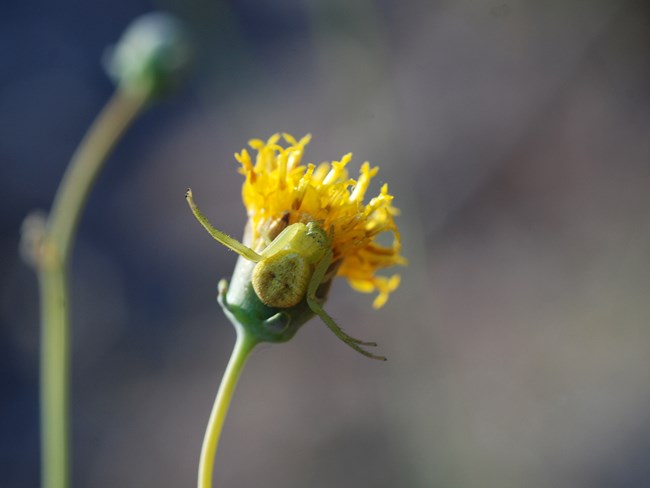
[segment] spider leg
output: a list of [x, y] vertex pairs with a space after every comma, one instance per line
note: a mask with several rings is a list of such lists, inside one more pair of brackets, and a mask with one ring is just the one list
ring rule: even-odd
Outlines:
[[261, 262], [262, 256], [243, 244], [213, 227], [207, 219], [201, 212], [193, 200], [193, 195], [191, 189], [187, 189], [185, 197], [188, 204], [195, 217], [199, 222], [215, 240], [249, 260], [253, 262]]
[[338, 326], [334, 320], [322, 307], [318, 302], [316, 298], [316, 292], [323, 279], [332, 259], [332, 254], [330, 250], [323, 259], [317, 264], [316, 269], [309, 283], [307, 293], [307, 302], [310, 308], [330, 329], [335, 335], [353, 349], [365, 356], [375, 359], [386, 361], [385, 357], [373, 354], [359, 346], [376, 346], [375, 342], [366, 342], [352, 337], [347, 334]]
[[263, 259], [269, 257], [286, 247], [286, 245], [290, 243], [298, 233], [303, 232], [306, 226], [301, 223], [295, 223], [285, 228], [261, 253], [260, 257]]

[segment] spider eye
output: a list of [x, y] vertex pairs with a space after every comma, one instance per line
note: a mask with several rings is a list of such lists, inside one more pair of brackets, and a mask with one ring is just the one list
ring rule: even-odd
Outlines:
[[326, 245], [327, 241], [327, 237], [323, 229], [317, 224], [312, 222], [308, 224], [307, 229], [306, 236], [312, 239], [312, 240], [318, 247], [322, 247]]

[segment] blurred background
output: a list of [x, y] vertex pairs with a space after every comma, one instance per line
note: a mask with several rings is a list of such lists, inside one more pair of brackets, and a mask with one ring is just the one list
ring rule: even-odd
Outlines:
[[288, 344], [260, 347], [249, 361], [227, 420], [216, 465], [215, 486], [232, 487], [633, 487], [650, 486], [650, 130], [650, 8], [646, 2], [605, 0], [546, 1], [239, 1], [8, 0], [0, 8], [0, 209], [0, 487], [36, 487], [39, 479], [37, 286], [34, 274], [18, 257], [19, 227], [31, 209], [48, 209], [71, 152], [113, 89], [100, 64], [103, 54], [136, 15], [160, 9], [176, 14], [190, 26], [198, 47], [194, 74], [178, 94], [148, 111], [119, 144], [88, 203], [73, 257], [73, 482], [78, 487], [194, 486], [203, 431], [235, 334], [215, 302], [218, 279], [230, 276], [236, 256], [211, 240], [186, 209], [183, 190], [191, 185], [202, 209], [221, 230], [240, 236], [245, 219], [234, 155], [252, 138], [283, 131], [314, 136], [305, 158], [316, 163], [353, 151], [353, 174], [366, 159], [382, 168], [373, 190], [388, 181], [401, 215], [398, 220], [410, 266], [401, 270], [403, 284], [380, 312], [371, 310], [372, 297], [350, 292], [345, 281], [337, 281], [326, 308], [351, 335], [378, 341], [388, 363], [373, 362], [350, 350], [315, 319]]

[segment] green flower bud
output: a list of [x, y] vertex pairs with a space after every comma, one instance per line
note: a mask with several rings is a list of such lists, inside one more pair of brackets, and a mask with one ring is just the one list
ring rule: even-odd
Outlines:
[[152, 13], [141, 16], [131, 23], [116, 46], [108, 50], [104, 64], [108, 73], [122, 89], [140, 95], [144, 94], [149, 98], [159, 97], [171, 91], [177, 87], [185, 74], [190, 64], [192, 50], [186, 30], [180, 22], [169, 14], [161, 13]]

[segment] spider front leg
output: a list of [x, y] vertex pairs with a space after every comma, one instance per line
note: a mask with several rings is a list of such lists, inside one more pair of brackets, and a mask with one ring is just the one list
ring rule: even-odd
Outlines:
[[295, 223], [285, 228], [285, 229], [264, 249], [260, 255], [263, 260], [277, 253], [291, 243], [298, 234], [306, 232], [305, 231], [306, 226], [301, 223]]
[[306, 297], [308, 305], [313, 312], [320, 317], [322, 321], [326, 324], [335, 335], [349, 346], [358, 352], [370, 358], [385, 361], [385, 357], [372, 354], [359, 346], [376, 346], [377, 344], [373, 342], [366, 342], [352, 337], [345, 333], [327, 313], [318, 302], [316, 298], [316, 292], [324, 277], [332, 261], [332, 252], [330, 250], [317, 265], [315, 270], [309, 283]]
[[199, 222], [215, 240], [249, 260], [256, 263], [262, 260], [262, 256], [240, 242], [224, 233], [213, 227], [207, 219], [201, 212], [193, 199], [192, 190], [188, 188], [185, 196], [188, 204], [195, 217]]

